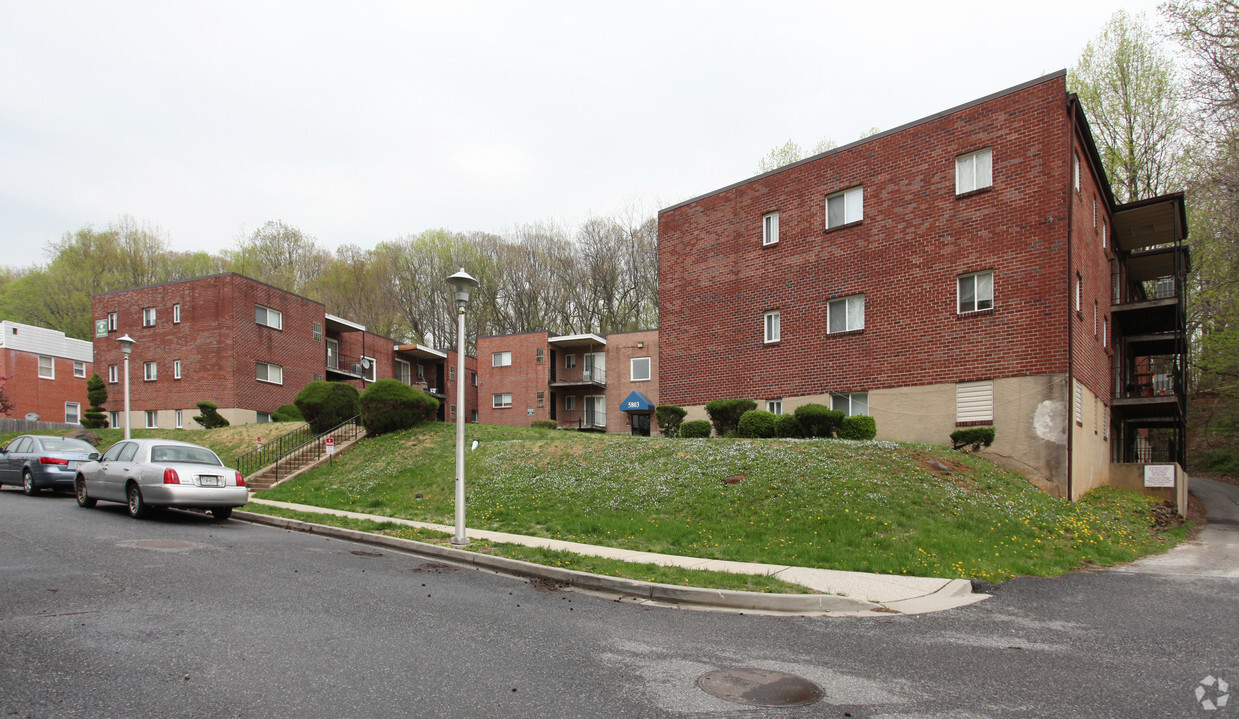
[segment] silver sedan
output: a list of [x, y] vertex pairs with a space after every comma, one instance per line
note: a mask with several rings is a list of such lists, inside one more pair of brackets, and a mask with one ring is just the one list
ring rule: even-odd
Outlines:
[[209, 510], [216, 520], [228, 519], [234, 508], [247, 504], [248, 494], [243, 477], [237, 470], [226, 467], [213, 451], [195, 444], [161, 439], [132, 439], [119, 442], [111, 447], [96, 461], [89, 462], [80, 467], [75, 478], [75, 488], [78, 504], [83, 507], [92, 507], [100, 500], [127, 503], [131, 517], [142, 518], [158, 507], [194, 508]]

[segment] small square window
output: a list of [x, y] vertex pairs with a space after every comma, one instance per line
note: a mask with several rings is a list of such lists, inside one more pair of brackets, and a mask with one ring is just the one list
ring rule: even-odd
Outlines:
[[256, 379], [260, 381], [269, 382], [275, 384], [283, 384], [282, 371], [282, 366], [260, 362], [256, 362]]
[[859, 330], [863, 329], [865, 324], [865, 301], [864, 294], [832, 300], [828, 302], [828, 333], [838, 333]]
[[74, 402], [65, 402], [65, 417], [64, 422], [68, 424], [80, 424], [80, 403]]
[[782, 415], [782, 399], [766, 400], [766, 411], [770, 412], [777, 415]]
[[38, 377], [44, 379], [55, 379], [55, 369], [54, 358], [50, 356], [38, 356]]
[[960, 276], [958, 280], [957, 288], [958, 312], [961, 314], [983, 310], [992, 309], [993, 305], [993, 271], [983, 271]]
[[763, 246], [772, 245], [778, 243], [779, 239], [779, 212], [772, 212], [763, 215]]
[[502, 352], [496, 352], [492, 354], [492, 366], [495, 367], [511, 366], [511, 351], [504, 351]]
[[143, 327], [148, 327], [156, 325], [156, 307], [143, 308]]
[[492, 404], [493, 408], [508, 408], [512, 406], [512, 395], [509, 393], [496, 393], [492, 395]]
[[827, 196], [826, 201], [827, 229], [828, 229], [863, 220], [863, 185], [852, 188]]
[[577, 358], [575, 354], [565, 354], [565, 369], [569, 369], [577, 367]]
[[157, 378], [157, 366], [156, 362], [152, 361], [144, 363], [144, 380], [149, 381], [155, 381]]
[[255, 312], [256, 323], [276, 329], [282, 329], [282, 312], [258, 305], [256, 305]]
[[651, 379], [651, 357], [640, 357], [630, 359], [630, 377], [631, 381], [647, 381]]
[[956, 194], [963, 194], [987, 187], [992, 186], [992, 149], [987, 148], [956, 157]]
[[86, 378], [86, 363], [81, 361], [74, 361], [73, 365], [74, 367], [74, 377], [81, 378]]
[[576, 410], [577, 406], [576, 400], [576, 396], [570, 395], [564, 397], [564, 410]]
[[770, 343], [779, 342], [781, 335], [781, 327], [780, 312], [776, 310], [764, 313], [764, 343]]
[[831, 395], [831, 408], [836, 411], [840, 411], [844, 412], [846, 416], [861, 415], [868, 414], [868, 392], [853, 392], [851, 393], [835, 393]]

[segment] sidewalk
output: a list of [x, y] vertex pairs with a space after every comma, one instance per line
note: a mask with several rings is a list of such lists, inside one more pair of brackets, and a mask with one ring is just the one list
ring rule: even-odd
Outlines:
[[[327, 531], [320, 525], [312, 525], [259, 514], [242, 512], [240, 518], [375, 543], [526, 576], [535, 576], [581, 587], [611, 591], [664, 603], [704, 605], [735, 610], [844, 615], [883, 613], [917, 614], [951, 609], [984, 600], [990, 595], [972, 593], [969, 580], [885, 575], [791, 566], [713, 560], [612, 548], [558, 540], [482, 530], [467, 530], [470, 538], [558, 550], [637, 563], [737, 573], [768, 575], [815, 590], [818, 595], [780, 595], [660, 585], [588, 574], [507, 559], [456, 548], [346, 530]], [[251, 497], [250, 502], [305, 512], [400, 524], [454, 535], [455, 527]]]

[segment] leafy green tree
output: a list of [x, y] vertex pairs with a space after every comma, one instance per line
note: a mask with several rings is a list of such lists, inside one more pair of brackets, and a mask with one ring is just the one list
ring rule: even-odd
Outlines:
[[823, 138], [809, 151], [804, 150], [798, 143], [790, 139], [783, 145], [772, 149], [768, 154], [759, 160], [757, 173], [761, 174], [798, 161], [807, 157], [825, 152], [836, 147], [837, 143], [828, 138]]
[[106, 385], [97, 372], [93, 373], [87, 384], [87, 398], [90, 404], [88, 409], [84, 412], [81, 425], [91, 429], [108, 427], [107, 415], [103, 407], [107, 400], [108, 396]]
[[8, 376], [0, 376], [0, 416], [8, 416], [8, 413], [15, 408], [11, 398], [6, 389], [6, 384], [8, 380], [12, 379], [12, 375]]
[[230, 426], [230, 422], [224, 417], [218, 413], [216, 404], [209, 401], [201, 401], [196, 404], [201, 414], [193, 417], [194, 421], [206, 429], [213, 429]]
[[237, 243], [235, 249], [223, 252], [229, 270], [298, 294], [306, 294], [322, 270], [331, 261], [331, 253], [319, 245], [316, 239], [303, 233], [300, 229], [278, 220], [271, 220]]

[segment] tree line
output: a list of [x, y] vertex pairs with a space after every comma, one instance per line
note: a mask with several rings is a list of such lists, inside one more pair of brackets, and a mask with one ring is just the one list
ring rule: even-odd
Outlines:
[[455, 346], [456, 308], [446, 278], [462, 268], [479, 280], [467, 314], [467, 343], [473, 348], [477, 337], [545, 330], [555, 333], [605, 333], [657, 327], [657, 220], [631, 211], [608, 217], [593, 217], [570, 229], [551, 223], [524, 224], [502, 234], [430, 230], [380, 243], [371, 250], [348, 244], [332, 251], [296, 227], [277, 220], [270, 221], [219, 254], [172, 251], [168, 235], [155, 225], [124, 217], [100, 229], [86, 226], [49, 244], [47, 264], [0, 270], [0, 317], [51, 328], [83, 340], [92, 337], [91, 294], [233, 271], [323, 303], [327, 312], [365, 325], [369, 330], [395, 340], [439, 347]]

